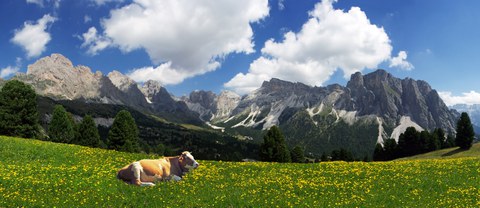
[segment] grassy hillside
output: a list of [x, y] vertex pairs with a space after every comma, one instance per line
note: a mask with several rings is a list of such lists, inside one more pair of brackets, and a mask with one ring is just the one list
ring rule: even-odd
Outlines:
[[444, 149], [413, 156], [411, 157], [401, 158], [397, 160], [409, 160], [430, 159], [437, 159], [456, 158], [475, 157], [480, 158], [480, 143], [476, 143], [468, 150], [463, 150], [457, 147]]
[[196, 171], [186, 176], [182, 182], [162, 183], [154, 187], [138, 187], [127, 185], [115, 178], [116, 171], [123, 166], [137, 159], [157, 157], [152, 155], [130, 154], [78, 146], [52, 143], [26, 139], [0, 137], [0, 207], [35, 207], [39, 206], [54, 207], [226, 207], [396, 207], [479, 207], [480, 158], [467, 158], [432, 160], [416, 160], [374, 163], [356, 162], [352, 163], [338, 162], [311, 164], [245, 163], [205, 161], [198, 161], [202, 164]]

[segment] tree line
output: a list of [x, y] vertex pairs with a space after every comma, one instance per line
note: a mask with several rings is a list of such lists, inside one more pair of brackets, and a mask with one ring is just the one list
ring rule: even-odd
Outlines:
[[16, 137], [40, 139], [54, 142], [74, 144], [93, 147], [100, 147], [129, 152], [140, 152], [139, 137], [138, 129], [134, 119], [128, 111], [124, 110], [119, 111], [116, 116], [112, 125], [109, 130], [106, 143], [101, 140], [99, 134], [98, 129], [91, 115], [85, 115], [80, 123], [76, 123], [72, 114], [68, 113], [62, 105], [55, 105], [46, 134], [38, 122], [37, 99], [37, 95], [31, 86], [17, 80], [9, 80], [0, 91], [0, 135], [14, 136]]
[[280, 130], [277, 126], [272, 126], [263, 137], [263, 142], [260, 147], [260, 152], [259, 156], [261, 161], [272, 162], [277, 162], [286, 163], [293, 162], [300, 163], [305, 162], [304, 152], [303, 148], [297, 145], [291, 150], [289, 150], [285, 142], [284, 136]]
[[383, 161], [392, 160], [398, 158], [411, 156], [441, 149], [453, 147], [457, 146], [462, 149], [466, 150], [471, 147], [475, 136], [475, 133], [468, 114], [464, 112], [461, 115], [456, 126], [456, 136], [448, 135], [446, 136], [444, 131], [438, 128], [431, 132], [425, 131], [418, 132], [414, 127], [408, 127], [405, 132], [400, 135], [397, 143], [395, 139], [386, 139], [382, 144], [377, 144], [374, 152], [373, 159], [376, 161]]

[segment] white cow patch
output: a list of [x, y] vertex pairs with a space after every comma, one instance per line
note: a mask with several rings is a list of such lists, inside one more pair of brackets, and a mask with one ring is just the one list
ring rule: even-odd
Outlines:
[[189, 160], [193, 161], [193, 165], [188, 165], [188, 164], [184, 167], [186, 168], [190, 171], [198, 167], [199, 165], [199, 164], [189, 152], [186, 156]]
[[143, 182], [139, 185], [142, 187], [146, 187], [155, 186], [155, 184], [151, 182]]
[[134, 174], [134, 176], [136, 179], [140, 179], [141, 175], [142, 171], [143, 173], [143, 168], [140, 163], [141, 162], [135, 162], [133, 163], [132, 164], [132, 170]]

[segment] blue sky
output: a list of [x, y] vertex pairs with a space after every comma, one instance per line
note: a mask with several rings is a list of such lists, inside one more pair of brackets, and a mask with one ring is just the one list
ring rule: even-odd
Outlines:
[[245, 94], [260, 86], [263, 81], [275, 77], [285, 80], [323, 86], [334, 83], [346, 84], [350, 74], [359, 71], [366, 74], [380, 67], [401, 78], [408, 77], [427, 81], [439, 91], [446, 104], [466, 103], [471, 104], [480, 103], [480, 91], [478, 83], [480, 60], [479, 56], [480, 36], [480, 1], [472, 0], [451, 1], [447, 0], [314, 0], [244, 0], [204, 0], [200, 1], [184, 0], [4, 0], [0, 2], [0, 77], [8, 79], [15, 72], [26, 72], [28, 66], [40, 58], [55, 53], [61, 53], [72, 61], [74, 65], [84, 65], [106, 74], [115, 69], [140, 82], [152, 79], [160, 81], [171, 93], [180, 96], [199, 89], [217, 92], [226, 89]]

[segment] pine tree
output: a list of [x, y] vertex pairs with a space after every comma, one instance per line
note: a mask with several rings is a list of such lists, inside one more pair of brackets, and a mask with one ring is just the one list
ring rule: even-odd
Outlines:
[[90, 115], [86, 115], [78, 126], [78, 132], [77, 136], [76, 143], [80, 145], [94, 147], [99, 147], [100, 145], [100, 138], [98, 130], [95, 123], [93, 119]]
[[474, 138], [475, 134], [471, 121], [467, 113], [463, 112], [460, 117], [459, 121], [457, 122], [457, 126], [456, 130], [457, 132], [455, 142], [456, 145], [463, 149], [470, 149], [471, 146]]
[[262, 161], [277, 162], [291, 162], [290, 153], [285, 143], [284, 137], [279, 128], [273, 125], [267, 132], [267, 134], [263, 137], [264, 141], [261, 145], [260, 153], [260, 157]]
[[399, 156], [402, 157], [414, 155], [419, 153], [421, 148], [422, 148], [422, 145], [420, 141], [420, 133], [413, 127], [408, 127], [405, 132], [400, 135], [399, 138], [398, 146], [399, 150]]
[[320, 159], [322, 162], [328, 161], [328, 157], [325, 152], [323, 152]]
[[395, 140], [396, 139], [390, 138], [392, 139], [386, 139], [384, 142], [384, 148], [383, 146], [384, 152], [384, 159], [385, 161], [392, 160], [397, 158], [398, 152], [397, 144]]
[[290, 152], [292, 162], [298, 163], [302, 163], [305, 162], [304, 152], [303, 148], [297, 145], [292, 149], [291, 154]]
[[377, 143], [374, 150], [373, 159], [375, 161], [385, 161], [386, 159], [385, 152], [381, 144], [379, 143]]
[[109, 148], [121, 151], [130, 152], [140, 152], [138, 133], [138, 129], [134, 120], [130, 113], [125, 110], [121, 110], [123, 111], [118, 112], [110, 129], [108, 135], [108, 144]]
[[54, 108], [53, 114], [48, 129], [48, 134], [50, 138], [49, 140], [54, 142], [65, 143], [71, 143], [73, 140], [75, 136], [75, 132], [74, 125], [69, 117], [69, 115], [65, 109], [62, 105], [56, 105]]
[[36, 94], [32, 87], [17, 80], [11, 80], [6, 83], [0, 91], [0, 134], [3, 135], [16, 136], [26, 138], [32, 138], [38, 136], [39, 131], [38, 118]]

